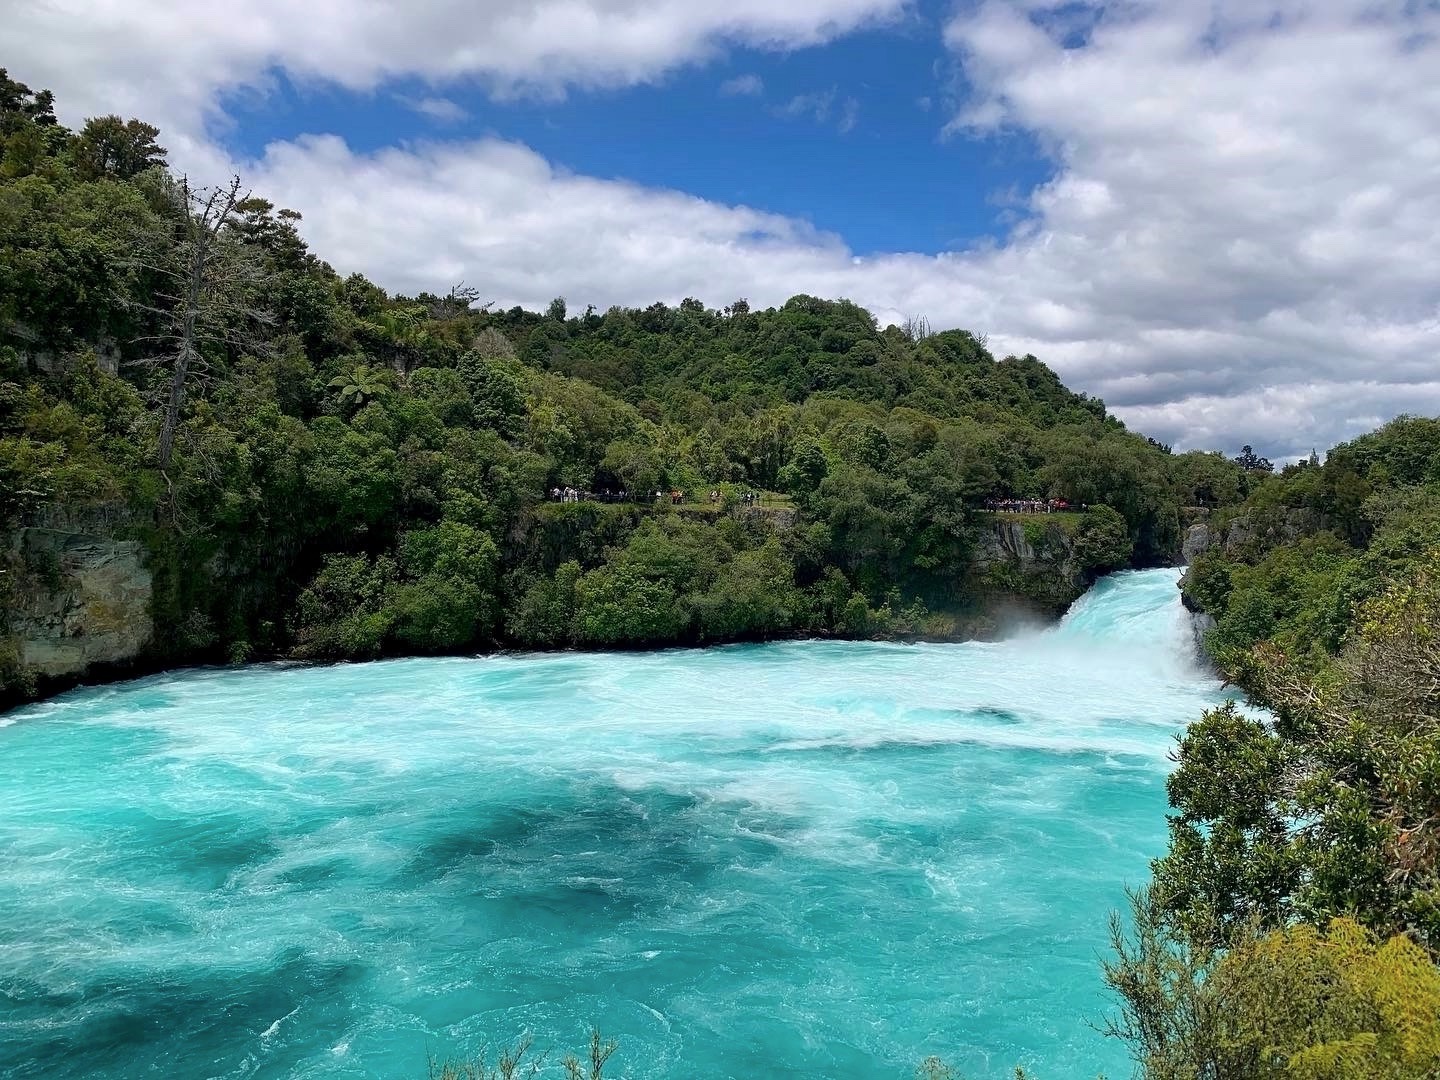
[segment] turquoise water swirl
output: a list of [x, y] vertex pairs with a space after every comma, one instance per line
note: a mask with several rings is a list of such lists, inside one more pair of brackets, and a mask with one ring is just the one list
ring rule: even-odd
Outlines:
[[620, 1041], [616, 1078], [908, 1077], [922, 1056], [942, 1054], [968, 1078], [1000, 1078], [1021, 1063], [1046, 1080], [1129, 1074], [1124, 1050], [1090, 1028], [1108, 1008], [1099, 977], [1106, 916], [1164, 848], [1166, 754], [1178, 729], [1219, 698], [1219, 684], [1197, 669], [1173, 571], [1146, 571], [1105, 579], [1055, 628], [994, 644], [902, 645], [811, 642], [641, 654], [573, 654], [188, 671], [74, 693], [0, 719], [0, 1076], [19, 1078], [423, 1078], [427, 1056], [477, 1051], [528, 1031], [539, 1046], [578, 1047], [593, 1022]]

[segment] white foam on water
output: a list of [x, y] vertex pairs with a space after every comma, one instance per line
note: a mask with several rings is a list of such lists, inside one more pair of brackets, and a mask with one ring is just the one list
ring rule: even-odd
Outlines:
[[[393, 1078], [423, 1075], [426, 1052], [472, 1051], [531, 1030], [540, 1045], [578, 1046], [593, 1021], [619, 1038], [630, 1077], [766, 1075], [906, 1076], [926, 1053], [945, 1053], [967, 1077], [1003, 1076], [1020, 1063], [1051, 1076], [1119, 1074], [1124, 1054], [1094, 1035], [1105, 915], [1164, 845], [1164, 780], [1174, 733], [1218, 698], [1219, 685], [1194, 665], [1188, 623], [1170, 570], [1107, 578], [1055, 627], [997, 643], [911, 646], [817, 641], [643, 654], [555, 654], [179, 672], [70, 694], [0, 721], [0, 934], [21, 945], [0, 955], [0, 983], [18, 989], [2, 1037], [24, 1076], [243, 1075], [259, 1045], [274, 1075]], [[175, 1021], [125, 1045], [86, 1047], [85, 1024], [178, 1008]]]

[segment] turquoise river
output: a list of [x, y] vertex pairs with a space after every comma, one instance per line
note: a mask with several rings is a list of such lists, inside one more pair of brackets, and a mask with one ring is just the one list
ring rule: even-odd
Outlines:
[[542, 1076], [596, 1024], [622, 1044], [608, 1074], [618, 1078], [908, 1078], [925, 1055], [941, 1054], [968, 1080], [1007, 1077], [1018, 1063], [1043, 1080], [1129, 1076], [1126, 1050], [1094, 1030], [1109, 1008], [1099, 974], [1108, 916], [1164, 847], [1167, 755], [1180, 728], [1221, 697], [1220, 684], [1198, 669], [1174, 571], [1157, 569], [1105, 579], [1057, 626], [993, 644], [923, 645], [805, 642], [640, 654], [566, 654], [194, 670], [81, 691], [0, 718], [0, 1076], [10, 1078], [424, 1078], [428, 1055], [459, 1056], [527, 1033], [553, 1053]]

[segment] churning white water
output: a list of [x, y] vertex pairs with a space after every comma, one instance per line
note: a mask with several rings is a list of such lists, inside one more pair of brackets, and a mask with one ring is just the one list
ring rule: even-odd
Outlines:
[[1125, 1053], [1089, 1027], [1107, 1008], [1098, 972], [1106, 916], [1163, 849], [1166, 760], [1175, 733], [1218, 698], [1220, 687], [1196, 666], [1172, 571], [1146, 571], [1103, 580], [1055, 629], [994, 644], [912, 646], [813, 642], [641, 654], [569, 654], [184, 672], [76, 693], [12, 715], [0, 738], [0, 1068], [5, 1077], [424, 1077], [427, 1055], [473, 1051], [529, 1031], [539, 1046], [578, 1046], [592, 1022], [620, 1040], [615, 1077], [908, 1077], [922, 1056], [941, 1053], [968, 1078], [1001, 1077], [1022, 1063], [1044, 1080], [1126, 1074]]

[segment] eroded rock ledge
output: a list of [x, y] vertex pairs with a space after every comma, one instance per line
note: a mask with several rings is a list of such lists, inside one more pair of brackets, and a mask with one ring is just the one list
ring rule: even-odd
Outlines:
[[142, 541], [131, 537], [136, 523], [122, 506], [101, 505], [85, 507], [51, 506], [30, 515], [11, 534], [5, 555], [9, 616], [6, 634], [16, 660], [41, 680], [75, 681], [102, 667], [122, 667], [135, 663], [150, 647], [154, 629], [151, 612], [153, 580]]

